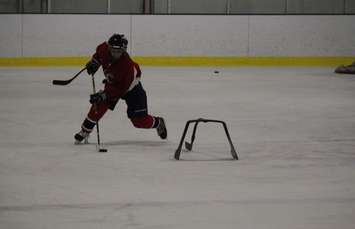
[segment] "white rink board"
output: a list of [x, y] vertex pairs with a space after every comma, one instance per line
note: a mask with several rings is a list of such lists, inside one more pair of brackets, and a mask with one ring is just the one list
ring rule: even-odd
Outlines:
[[355, 16], [305, 16], [254, 16], [250, 17], [250, 56], [353, 56], [355, 52]]
[[240, 16], [176, 15], [172, 16], [164, 15], [14, 15], [0, 15], [0, 57], [67, 56], [90, 56], [97, 44], [107, 39], [114, 32], [125, 33], [129, 40], [129, 51], [136, 56], [325, 56], [353, 56], [355, 51], [355, 32], [355, 15], [339, 16]]
[[237, 16], [233, 17], [227, 16], [188, 16], [134, 16], [132, 25], [133, 49], [133, 55], [140, 56], [248, 56], [248, 16]]
[[24, 56], [88, 56], [93, 54], [97, 45], [104, 41], [116, 31], [126, 34], [128, 39], [130, 39], [130, 20], [129, 16], [118, 16], [102, 15], [98, 16], [82, 15], [25, 15], [24, 18], [23, 39], [24, 47]]
[[22, 56], [22, 21], [22, 17], [18, 15], [0, 15], [0, 57], [18, 57]]

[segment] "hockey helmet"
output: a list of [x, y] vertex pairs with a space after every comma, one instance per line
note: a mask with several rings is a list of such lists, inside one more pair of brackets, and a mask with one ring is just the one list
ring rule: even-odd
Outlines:
[[126, 53], [128, 42], [126, 38], [125, 38], [123, 34], [114, 34], [108, 39], [109, 50], [113, 58], [118, 59], [125, 51]]

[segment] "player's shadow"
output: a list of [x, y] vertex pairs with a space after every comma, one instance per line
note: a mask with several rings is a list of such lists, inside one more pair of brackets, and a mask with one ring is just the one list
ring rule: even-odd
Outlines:
[[166, 145], [168, 143], [165, 141], [149, 141], [125, 140], [121, 140], [119, 141], [113, 141], [105, 142], [105, 145], [110, 146], [131, 146], [129, 145], [136, 146], [153, 147], [157, 147]]

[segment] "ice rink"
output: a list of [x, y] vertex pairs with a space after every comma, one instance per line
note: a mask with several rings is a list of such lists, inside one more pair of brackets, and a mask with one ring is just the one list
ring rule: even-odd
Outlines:
[[[137, 229], [180, 228], [207, 229], [224, 228], [237, 229], [353, 229], [355, 224], [355, 75], [335, 75], [332, 68], [291, 68], [245, 67], [236, 68], [152, 67], [142, 66], [142, 83], [148, 93], [149, 113], [165, 117], [168, 130], [168, 141], [160, 140], [155, 131], [135, 129], [126, 116], [126, 104], [121, 101], [114, 112], [108, 112], [100, 124], [101, 139], [108, 152], [99, 154], [95, 148], [96, 136], [94, 132], [88, 145], [73, 145], [73, 136], [79, 129], [89, 107], [88, 98], [92, 90], [91, 79], [85, 72], [68, 86], [51, 86], [52, 79], [69, 79], [81, 68], [0, 68], [0, 229]], [[219, 119], [226, 122], [234, 145], [237, 149], [240, 161], [232, 160], [225, 134], [221, 126], [212, 123], [200, 124], [192, 153], [183, 151], [179, 162], [173, 157], [187, 120], [197, 118]], [[101, 87], [102, 73], [96, 75], [97, 87]]]

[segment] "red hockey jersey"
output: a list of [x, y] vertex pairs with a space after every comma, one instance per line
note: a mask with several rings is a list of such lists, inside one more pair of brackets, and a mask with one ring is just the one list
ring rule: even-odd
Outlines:
[[130, 57], [128, 53], [123, 53], [121, 57], [117, 60], [113, 60], [109, 52], [109, 48], [107, 42], [105, 42], [96, 47], [96, 52], [93, 56], [94, 60], [101, 64], [106, 79], [105, 88], [104, 90], [106, 94], [108, 100], [115, 100], [122, 97], [135, 86], [138, 84], [141, 76], [141, 71], [138, 64], [133, 61]]

